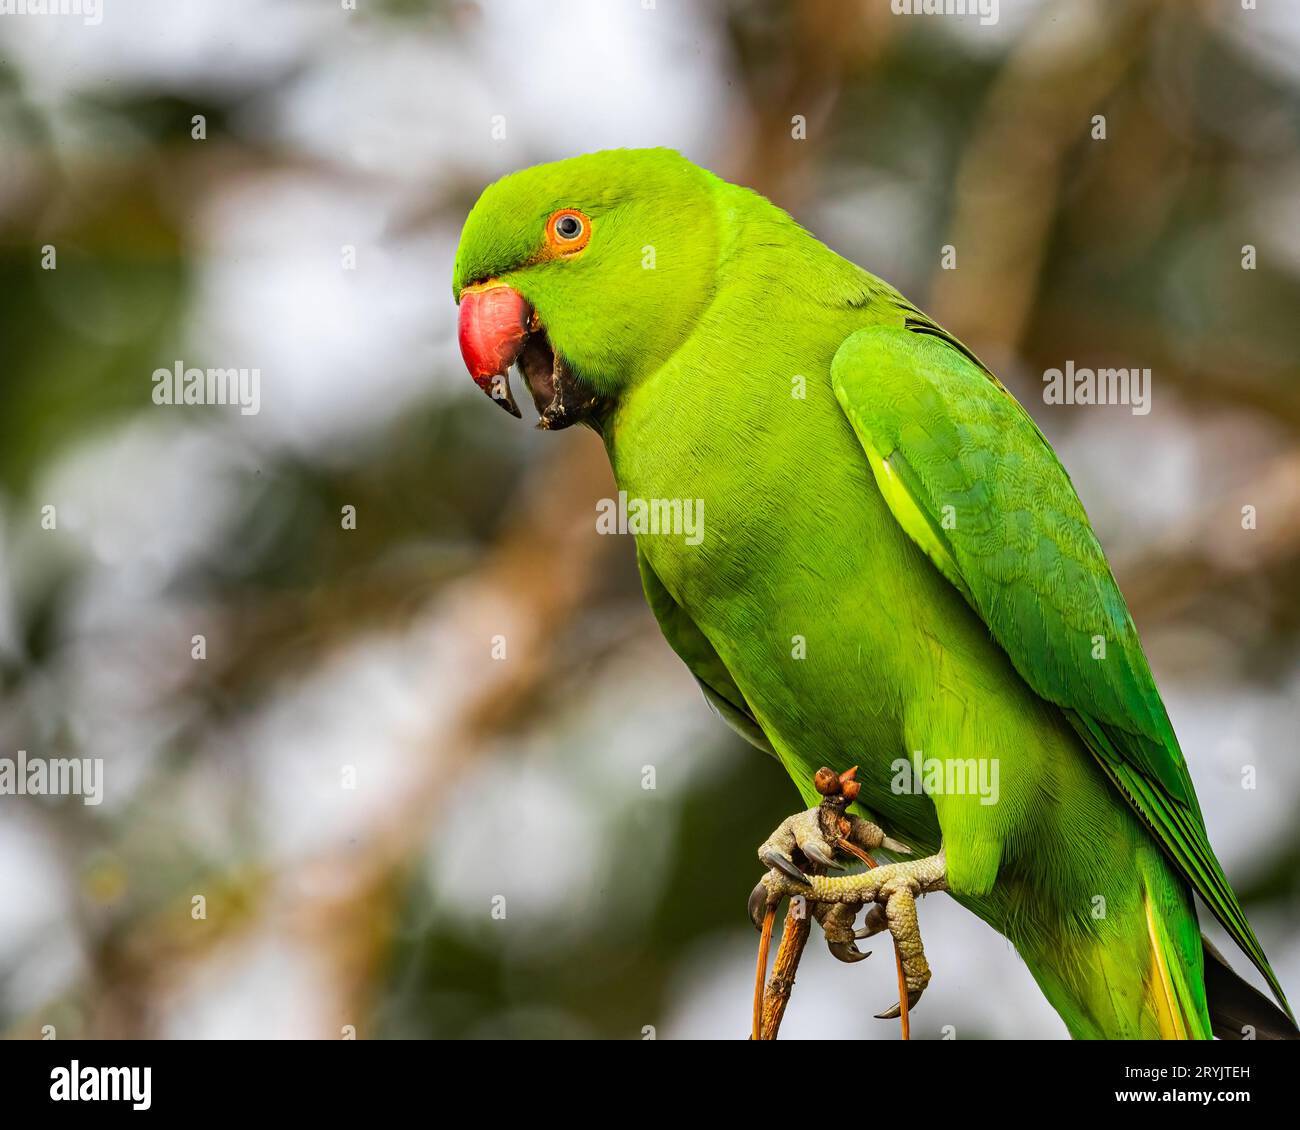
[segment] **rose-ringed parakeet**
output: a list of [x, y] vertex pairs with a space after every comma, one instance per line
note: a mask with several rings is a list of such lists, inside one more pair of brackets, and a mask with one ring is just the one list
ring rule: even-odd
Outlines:
[[[671, 530], [638, 534], [635, 548], [646, 597], [665, 635], [719, 713], [749, 741], [779, 758], [810, 804], [819, 800], [812, 777], [819, 766], [858, 765], [853, 836], [910, 857], [858, 875], [818, 875], [833, 853], [811, 812], [785, 822], [759, 852], [769, 870], [758, 902], [798, 893], [811, 900], [838, 956], [853, 959], [853, 913], [868, 904], [866, 932], [888, 928], [908, 960], [908, 999], [915, 1001], [926, 980], [913, 897], [940, 889], [1008, 937], [1075, 1038], [1167, 1038], [1295, 1034], [1283, 992], [1210, 846], [1191, 778], [1121, 594], [1069, 478], [1031, 418], [975, 356], [887, 284], [831, 251], [770, 202], [665, 150], [603, 152], [518, 171], [486, 188], [466, 220], [453, 270], [462, 354], [476, 383], [517, 416], [507, 374], [517, 363], [547, 430], [583, 422], [602, 436], [618, 486], [632, 500], [702, 503], [702, 537]], [[1195, 893], [1265, 977], [1282, 1009], [1236, 976], [1200, 935]]]

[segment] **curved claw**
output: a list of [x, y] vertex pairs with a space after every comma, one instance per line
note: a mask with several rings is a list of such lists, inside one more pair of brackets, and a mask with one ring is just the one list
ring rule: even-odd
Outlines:
[[854, 937], [858, 939], [863, 939], [874, 936], [888, 929], [887, 915], [882, 907], [874, 903], [869, 909], [864, 919], [863, 925], [855, 930]]
[[765, 882], [761, 879], [751, 893], [748, 900], [747, 907], [749, 915], [756, 928], [761, 930], [765, 914], [769, 904], [769, 894]]
[[898, 854], [910, 855], [913, 854], [913, 849], [905, 843], [894, 839], [886, 835], [882, 842], [882, 847], [891, 852]]
[[[897, 1019], [901, 1014], [901, 1008], [899, 1003], [896, 1003], [881, 1013], [875, 1014], [876, 1018], [886, 1020]], [[909, 1010], [917, 1004], [922, 994], [920, 990], [908, 992]]]
[[790, 858], [774, 849], [768, 849], [760, 854], [760, 861], [770, 867], [775, 868], [794, 881], [803, 884], [808, 884], [810, 879], [797, 867]]
[[865, 959], [870, 956], [872, 951], [863, 952], [858, 950], [852, 941], [840, 942], [828, 941], [828, 948], [832, 955], [839, 960], [846, 963], [854, 963]]
[[809, 840], [799, 845], [802, 852], [813, 862], [829, 870], [842, 870], [841, 866], [836, 862], [831, 854], [817, 842], [813, 840]]

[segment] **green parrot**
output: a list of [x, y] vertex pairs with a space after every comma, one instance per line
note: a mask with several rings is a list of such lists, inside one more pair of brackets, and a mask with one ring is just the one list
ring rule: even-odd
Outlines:
[[[884, 282], [830, 250], [758, 193], [726, 182], [668, 149], [606, 151], [521, 170], [487, 187], [465, 221], [453, 271], [461, 350], [472, 377], [497, 402], [519, 416], [507, 374], [516, 364], [547, 430], [583, 423], [601, 435], [620, 491], [663, 520], [637, 532], [636, 555], [646, 597], [666, 637], [721, 716], [754, 745], [778, 758], [811, 805], [818, 767], [857, 764], [851, 838], [911, 856], [858, 875], [820, 875], [831, 856], [810, 812], [785, 822], [759, 852], [771, 869], [758, 890], [760, 904], [794, 892], [812, 899], [837, 956], [854, 959], [852, 913], [871, 907], [859, 937], [887, 928], [906, 957], [909, 1003], [928, 980], [911, 899], [942, 889], [1010, 940], [1074, 1038], [1293, 1038], [1297, 1031], [1282, 990], [1211, 848], [1191, 778], [1124, 601], [1069, 478], [1031, 417], [972, 353]], [[1194, 892], [1264, 976], [1281, 1009], [1235, 974], [1199, 932]], [[703, 519], [698, 537], [671, 527], [684, 507]]]

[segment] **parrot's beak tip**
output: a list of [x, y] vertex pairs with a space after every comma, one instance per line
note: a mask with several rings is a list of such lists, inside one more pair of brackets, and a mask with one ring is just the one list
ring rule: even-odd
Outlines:
[[516, 418], [523, 418], [509, 384], [509, 370], [517, 364], [539, 414], [538, 427], [547, 431], [559, 430], [597, 414], [604, 406], [600, 398], [575, 375], [551, 343], [544, 324], [528, 302], [515, 289], [497, 280], [489, 280], [463, 288], [460, 295], [459, 338], [463, 358], [474, 381], [490, 398]]
[[522, 414], [515, 400], [506, 374], [502, 374], [492, 379], [490, 386], [486, 390], [491, 399], [516, 418], [522, 419]]

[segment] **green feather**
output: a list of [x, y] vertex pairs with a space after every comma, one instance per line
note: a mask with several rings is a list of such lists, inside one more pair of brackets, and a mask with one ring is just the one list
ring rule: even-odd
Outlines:
[[[942, 541], [941, 569], [968, 599], [1029, 686], [1059, 707], [1126, 799], [1133, 805], [1183, 875], [1263, 975], [1289, 1014], [1282, 990], [1210, 846], [1188, 771], [1119, 589], [1067, 475], [1043, 436], [1021, 407], [985, 370], [941, 341], [882, 326], [857, 332], [837, 353], [832, 373], [836, 394], [869, 456], [882, 449], [910, 505], [899, 517], [898, 488], [881, 489], [905, 529], [924, 547], [932, 537]], [[925, 532], [917, 538], [915, 512], [926, 520]], [[953, 522], [945, 529], [940, 520], [946, 509]]]

